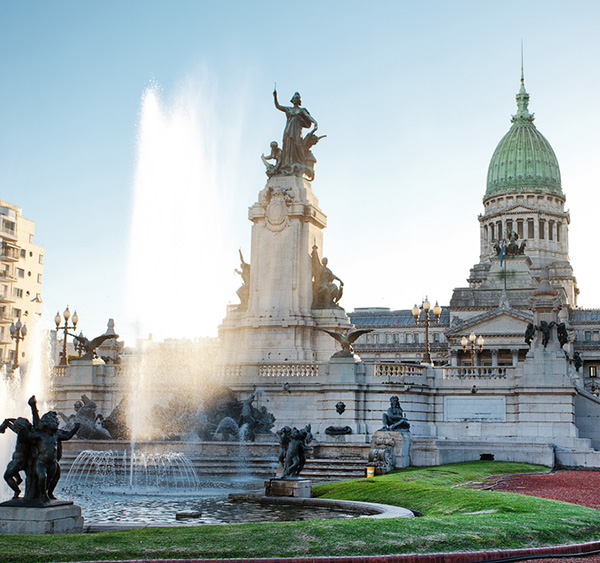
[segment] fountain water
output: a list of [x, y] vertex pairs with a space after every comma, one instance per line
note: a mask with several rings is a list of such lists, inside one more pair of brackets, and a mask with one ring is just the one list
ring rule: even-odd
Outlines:
[[[212, 331], [223, 315], [223, 303], [234, 293], [238, 283], [233, 271], [238, 251], [231, 238], [231, 226], [226, 217], [228, 194], [233, 184], [224, 180], [223, 172], [217, 165], [217, 152], [231, 151], [231, 145], [216, 111], [214, 85], [206, 80], [183, 85], [172, 99], [167, 102], [156, 83], [147, 88], [142, 98], [130, 238], [127, 305], [129, 319], [139, 337], [147, 335], [179, 337]], [[134, 456], [141, 440], [160, 439], [173, 434], [174, 429], [163, 428], [171, 422], [160, 415], [172, 405], [203, 404], [212, 393], [215, 373], [215, 349], [204, 350], [200, 341], [154, 343], [151, 338], [139, 345], [139, 357], [130, 379], [127, 419], [131, 431]], [[168, 310], [168, 319], [154, 306], [161, 295]], [[170, 266], [165, 272], [156, 270], [157, 258]], [[225, 270], [231, 272], [229, 282], [214, 273]], [[169, 279], [167, 292], [165, 273]]]
[[175, 452], [157, 453], [136, 453], [128, 456], [126, 450], [121, 457], [110, 450], [106, 451], [84, 450], [78, 456], [71, 467], [63, 485], [64, 491], [75, 492], [87, 488], [97, 488], [104, 492], [117, 492], [123, 494], [147, 494], [154, 493], [167, 494], [175, 489], [178, 494], [184, 491], [194, 491], [198, 489], [199, 481], [191, 462], [184, 454]]

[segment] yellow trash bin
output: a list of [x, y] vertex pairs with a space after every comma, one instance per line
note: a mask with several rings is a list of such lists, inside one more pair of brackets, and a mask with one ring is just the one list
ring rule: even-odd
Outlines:
[[368, 468], [367, 466], [367, 478], [374, 477], [375, 473], [375, 467], [373, 467], [369, 466]]

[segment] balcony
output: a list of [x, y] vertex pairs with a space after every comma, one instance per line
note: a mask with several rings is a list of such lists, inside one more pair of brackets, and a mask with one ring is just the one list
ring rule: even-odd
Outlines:
[[9, 270], [1, 270], [0, 273], [0, 282], [4, 281], [13, 282], [17, 281], [17, 279], [15, 276], [13, 271]]
[[11, 311], [0, 311], [0, 324], [5, 324], [14, 322], [15, 320], [14, 316], [9, 312]]
[[12, 293], [11, 291], [7, 291], [5, 292], [0, 292], [0, 303], [15, 303], [16, 301], [14, 297], [13, 298]]
[[20, 248], [6, 243], [3, 243], [0, 250], [0, 260], [7, 262], [17, 262], [20, 258]]
[[17, 235], [16, 224], [2, 219], [0, 221], [0, 233], [3, 238], [15, 241], [17, 240]]

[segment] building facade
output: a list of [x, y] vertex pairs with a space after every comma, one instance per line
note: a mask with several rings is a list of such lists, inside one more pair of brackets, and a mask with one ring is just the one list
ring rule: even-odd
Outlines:
[[[582, 362], [579, 370], [585, 389], [596, 395], [600, 395], [600, 384], [596, 383], [600, 366], [600, 309], [582, 309], [577, 306], [578, 286], [568, 255], [568, 232], [570, 221], [557, 158], [550, 144], [534, 125], [534, 115], [529, 112], [529, 96], [522, 77], [517, 99], [517, 113], [511, 117], [511, 127], [500, 141], [491, 158], [483, 202], [484, 211], [478, 218], [480, 226], [480, 260], [471, 268], [467, 286], [455, 288], [449, 305], [444, 306], [439, 322], [430, 325], [429, 342], [433, 364], [445, 366], [475, 365], [484, 366], [515, 366], [524, 360], [530, 346], [523, 339], [527, 325], [534, 321], [529, 301], [545, 269], [551, 285], [558, 291], [561, 304], [560, 321], [565, 323], [569, 341], [562, 349], [572, 363], [577, 354]], [[362, 308], [350, 313], [351, 321], [359, 328], [371, 328], [373, 332], [362, 337], [355, 347], [365, 362], [379, 364], [401, 361], [419, 363], [425, 360], [425, 327], [421, 324], [417, 325], [410, 310], [391, 311], [383, 308]], [[484, 338], [483, 350], [476, 346], [471, 355], [470, 333]], [[467, 350], [463, 348], [464, 337], [468, 340]]]
[[[21, 207], [0, 200], [0, 233], [1, 243], [0, 266], [0, 364], [14, 364], [17, 345], [11, 337], [10, 326], [20, 321], [25, 325], [40, 313], [44, 254], [44, 248], [34, 242], [35, 223], [23, 217]], [[26, 363], [28, 358], [28, 339], [26, 338], [19, 345], [19, 363]]]

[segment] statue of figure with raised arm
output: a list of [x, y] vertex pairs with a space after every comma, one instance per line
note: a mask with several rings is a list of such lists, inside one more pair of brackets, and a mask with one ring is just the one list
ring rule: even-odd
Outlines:
[[[286, 114], [286, 124], [283, 136], [283, 147], [275, 155], [273, 151], [273, 144], [271, 144], [272, 152], [270, 157], [264, 157], [262, 162], [267, 158], [271, 158], [276, 161], [276, 165], [267, 168], [268, 176], [279, 175], [290, 175], [303, 176], [310, 180], [314, 179], [314, 165], [316, 161], [310, 149], [323, 137], [314, 135], [318, 128], [317, 122], [310, 114], [307, 109], [301, 107], [301, 97], [297, 91], [290, 101], [293, 106], [283, 106], [279, 104], [277, 93], [275, 89], [273, 93], [275, 107]], [[302, 129], [312, 127], [312, 129], [302, 138]]]

